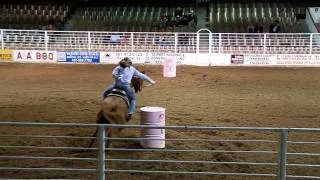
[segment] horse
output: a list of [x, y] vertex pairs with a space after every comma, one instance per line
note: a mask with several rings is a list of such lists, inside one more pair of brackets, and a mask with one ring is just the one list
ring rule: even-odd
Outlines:
[[[129, 100], [124, 91], [120, 89], [113, 89], [110, 94], [109, 94], [103, 99], [102, 104], [97, 114], [96, 119], [96, 123], [99, 124], [123, 124], [127, 123], [127, 122], [126, 118], [128, 113], [129, 107]], [[134, 89], [135, 93], [142, 91], [143, 80], [138, 77], [133, 76], [131, 83], [132, 88]], [[121, 128], [106, 128], [106, 136], [110, 138], [113, 134], [118, 132], [118, 133], [123, 129]], [[93, 138], [90, 143], [89, 148], [91, 148], [96, 138], [98, 131], [98, 127], [92, 136]], [[106, 147], [108, 148], [110, 144], [109, 140], [106, 140]], [[144, 71], [141, 73], [145, 73]]]

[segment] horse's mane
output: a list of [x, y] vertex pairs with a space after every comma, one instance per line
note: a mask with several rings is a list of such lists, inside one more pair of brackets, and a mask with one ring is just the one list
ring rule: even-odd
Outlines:
[[[132, 79], [131, 84], [135, 91], [137, 93], [142, 90], [143, 80], [138, 77], [134, 76]], [[142, 71], [143, 74], [145, 74], [145, 71]]]

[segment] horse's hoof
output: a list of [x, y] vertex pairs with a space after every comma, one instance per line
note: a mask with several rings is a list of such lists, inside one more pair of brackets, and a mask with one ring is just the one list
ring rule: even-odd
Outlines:
[[127, 123], [132, 117], [132, 114], [128, 114], [126, 118]]

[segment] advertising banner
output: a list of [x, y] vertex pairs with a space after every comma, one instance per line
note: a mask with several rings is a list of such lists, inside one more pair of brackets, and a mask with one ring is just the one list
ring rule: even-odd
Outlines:
[[19, 61], [28, 62], [26, 61], [35, 62], [56, 62], [57, 60], [57, 55], [56, 51], [46, 51], [28, 50], [14, 50], [13, 53], [13, 60], [15, 61]]
[[244, 56], [244, 64], [247, 65], [273, 65], [275, 61], [276, 57], [275, 55], [271, 54], [247, 54], [245, 55]]
[[308, 67], [315, 66], [320, 66], [320, 55], [318, 54], [267, 54], [246, 54], [248, 55], [244, 55], [244, 64], [247, 65], [264, 65], [285, 66], [310, 66]]
[[[167, 53], [165, 52], [100, 52], [100, 60], [102, 63], [115, 64], [125, 57], [129, 57], [135, 64], [149, 64], [158, 65], [156, 64], [162, 65], [164, 62], [165, 57]], [[173, 54], [176, 58], [176, 63], [177, 65], [181, 64], [185, 64], [185, 54], [183, 53], [173, 53]]]
[[13, 50], [9, 49], [0, 49], [0, 61], [12, 61], [13, 59]]
[[100, 53], [98, 52], [84, 52], [78, 51], [80, 52], [59, 52], [57, 53], [58, 58], [58, 62], [68, 62], [85, 63], [99, 63], [100, 61]]
[[129, 57], [132, 61], [135, 64], [144, 63], [146, 60], [146, 53], [144, 52], [100, 52], [100, 62], [103, 63], [112, 64], [116, 64], [122, 59], [125, 57]]
[[231, 64], [244, 64], [244, 55], [236, 55], [232, 54], [231, 57]]

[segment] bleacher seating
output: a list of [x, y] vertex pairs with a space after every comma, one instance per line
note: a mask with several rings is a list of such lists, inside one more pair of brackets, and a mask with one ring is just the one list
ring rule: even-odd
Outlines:
[[[147, 5], [145, 6], [122, 6], [100, 7], [87, 7], [77, 10], [73, 18], [74, 24], [73, 22], [72, 30], [92, 30], [115, 31], [123, 31], [127, 32], [142, 31], [164, 31], [157, 26], [162, 15], [173, 16], [174, 14], [175, 7], [158, 7], [154, 5]], [[178, 28], [176, 29], [170, 29], [170, 31], [188, 31], [188, 28]], [[192, 5], [184, 7], [184, 11], [187, 11]]]
[[292, 5], [291, 3], [273, 2], [272, 3], [266, 2], [246, 3], [241, 2], [237, 3], [210, 3], [210, 25], [213, 32], [247, 32], [247, 26], [252, 25], [259, 24], [263, 26], [264, 32], [268, 32], [269, 30], [268, 26], [275, 20], [280, 20], [281, 32], [294, 33], [299, 32], [303, 32], [301, 26], [297, 20], [295, 15], [304, 14], [305, 12], [305, 7]]
[[70, 9], [68, 5], [62, 4], [36, 4], [38, 5], [32, 4], [4, 4], [0, 6], [0, 28], [5, 29], [41, 29], [48, 24], [49, 21], [53, 19], [62, 18], [63, 21], [69, 12]]
[[[64, 30], [77, 30], [106, 31], [141, 32], [145, 31], [150, 32], [160, 32], [164, 31], [177, 32], [195, 32], [195, 29], [190, 29], [190, 27], [169, 28], [165, 29], [157, 27], [161, 15], [173, 16], [176, 5], [157, 5], [153, 4], [145, 5], [120, 5], [104, 6], [74, 5], [74, 7], [69, 4], [47, 4], [43, 3], [25, 4], [4, 4], [0, 6], [0, 28], [5, 29], [43, 29], [47, 25], [49, 20], [59, 17], [63, 19], [63, 23], [70, 25]], [[282, 32], [290, 33], [303, 32], [300, 22], [296, 19], [297, 15], [305, 13], [305, 7], [310, 4], [304, 4], [294, 5], [290, 3], [278, 2], [236, 2], [232, 1], [228, 2], [219, 1], [214, 3], [209, 3], [209, 21], [212, 32], [230, 33], [235, 32], [247, 32], [247, 27], [258, 23], [264, 26], [264, 32], [268, 32], [268, 27], [272, 21], [276, 19], [280, 20]], [[191, 8], [195, 8], [196, 4], [183, 4], [183, 9], [186, 13]], [[70, 11], [70, 9], [75, 9], [75, 11]]]

